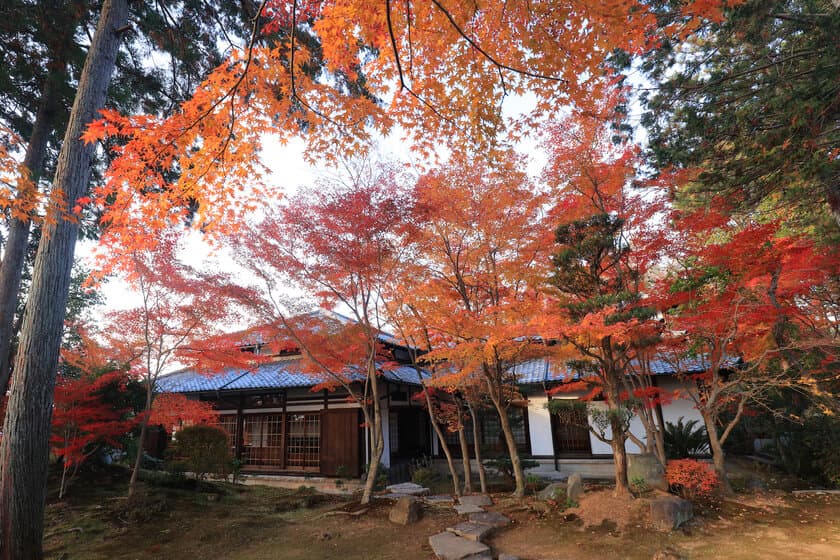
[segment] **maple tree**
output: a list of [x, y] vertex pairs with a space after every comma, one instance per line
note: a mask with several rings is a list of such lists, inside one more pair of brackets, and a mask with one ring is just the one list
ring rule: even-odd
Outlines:
[[214, 408], [212, 403], [188, 398], [184, 395], [179, 393], [162, 393], [154, 399], [148, 421], [149, 425], [163, 425], [170, 434], [184, 426], [203, 424], [216, 424], [218, 420], [218, 413]]
[[610, 136], [607, 119], [613, 99], [607, 98], [600, 114], [575, 114], [549, 129], [550, 160], [544, 176], [556, 190], [556, 201], [549, 218], [556, 224], [552, 273], [548, 277], [550, 300], [538, 324], [546, 339], [560, 341], [553, 351], [557, 359], [569, 362], [577, 377], [557, 387], [557, 391], [587, 390], [583, 400], [603, 398], [606, 409], [589, 407], [596, 425], [589, 429], [595, 436], [611, 446], [615, 465], [616, 495], [629, 495], [625, 446], [632, 410], [629, 399], [646, 394], [627, 387], [632, 363], [640, 363], [644, 351], [659, 334], [655, 311], [645, 299], [645, 287], [649, 268], [657, 262], [666, 237], [650, 221], [664, 208], [654, 193], [632, 193], [630, 186], [636, 175], [637, 149], [625, 141], [617, 144]]
[[524, 494], [525, 481], [508, 414], [518, 394], [511, 368], [535, 349], [529, 324], [540, 297], [534, 282], [546, 272], [547, 257], [543, 252], [541, 223], [545, 194], [535, 187], [520, 169], [523, 160], [511, 152], [501, 152], [494, 161], [455, 153], [444, 166], [421, 177], [415, 186], [417, 228], [413, 235], [413, 250], [417, 266], [411, 269], [401, 306], [423, 319], [414, 326], [426, 329], [427, 335], [415, 330], [415, 337], [427, 336], [431, 351], [422, 358], [423, 363], [444, 363], [435, 385], [455, 389], [467, 378], [475, 378], [497, 413], [515, 475], [517, 495]]
[[[383, 360], [380, 336], [384, 318], [381, 297], [385, 286], [397, 280], [397, 270], [401, 263], [404, 229], [411, 217], [411, 202], [400, 187], [399, 173], [391, 167], [363, 164], [355, 168], [345, 182], [324, 182], [315, 189], [300, 192], [277, 211], [268, 211], [262, 221], [246, 228], [231, 241], [237, 260], [263, 282], [249, 302], [263, 324], [275, 327], [283, 338], [291, 338], [304, 355], [305, 369], [324, 378], [325, 386], [340, 386], [361, 406], [365, 419], [371, 452], [366, 484], [362, 499], [365, 504], [370, 500], [384, 446], [381, 415], [379, 374], [389, 363]], [[289, 299], [282, 298], [283, 289], [290, 284], [298, 287], [328, 308], [340, 304], [351, 316], [353, 321], [289, 313]]]
[[688, 381], [685, 390], [702, 416], [708, 434], [717, 477], [724, 492], [732, 492], [726, 474], [724, 445], [750, 405], [761, 407], [772, 394], [783, 388], [818, 397], [827, 392], [837, 374], [829, 366], [836, 358], [836, 316], [829, 312], [815, 313], [815, 305], [822, 305], [825, 291], [837, 289], [834, 280], [840, 271], [837, 252], [833, 248], [817, 245], [806, 236], [786, 234], [777, 222], [763, 223], [750, 222], [737, 226], [724, 214], [712, 211], [700, 211], [694, 214], [678, 216], [682, 227], [680, 242], [673, 245], [675, 259], [681, 266], [672, 271], [660, 291], [669, 335], [664, 338], [660, 351]]
[[62, 497], [81, 464], [105, 445], [120, 447], [119, 439], [130, 431], [135, 424], [135, 420], [128, 417], [131, 410], [114, 407], [112, 402], [104, 398], [103, 391], [110, 390], [125, 393], [126, 372], [114, 371], [99, 376], [85, 374], [78, 378], [60, 377], [56, 385], [55, 405], [52, 421], [52, 434], [50, 441], [54, 454], [62, 459], [62, 475], [59, 490], [59, 498]]
[[222, 287], [230, 283], [224, 274], [204, 273], [182, 263], [178, 258], [179, 244], [173, 232], [161, 234], [154, 252], [135, 252], [121, 263], [125, 279], [141, 298], [140, 306], [111, 312], [107, 318], [108, 328], [104, 330], [109, 346], [120, 361], [126, 364], [145, 386], [145, 406], [139, 422], [138, 451], [129, 485], [129, 498], [134, 495], [137, 478], [144, 450], [143, 445], [150, 420], [154, 415], [155, 386], [160, 375], [177, 363], [186, 364], [198, 362], [197, 356], [207, 340], [218, 334], [219, 330], [237, 319], [233, 299], [224, 295]]

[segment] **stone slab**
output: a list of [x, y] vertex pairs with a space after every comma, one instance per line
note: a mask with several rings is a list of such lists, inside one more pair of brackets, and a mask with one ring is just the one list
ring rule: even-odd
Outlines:
[[503, 553], [498, 555], [498, 560], [520, 560], [519, 557]]
[[511, 523], [511, 519], [506, 516], [496, 512], [482, 512], [470, 514], [469, 522], [487, 525], [496, 528], [500, 528], [505, 527]]
[[466, 515], [480, 513], [486, 512], [483, 508], [479, 506], [468, 504], [458, 504], [453, 507], [459, 515]]
[[430, 493], [429, 489], [415, 483], [409, 482], [387, 486], [386, 489], [389, 493], [396, 494], [419, 496], [426, 495]]
[[424, 499], [425, 503], [432, 505], [449, 505], [454, 504], [455, 500], [453, 496], [444, 494], [445, 495], [435, 495], [425, 496]]
[[459, 497], [459, 503], [464, 505], [487, 506], [492, 505], [492, 500], [489, 495], [483, 494], [476, 495], [467, 495]]
[[444, 532], [429, 537], [429, 543], [433, 550], [436, 556], [440, 560], [492, 560], [493, 557], [490, 548], [485, 544], [460, 537], [450, 532]]
[[482, 541], [494, 531], [494, 527], [484, 524], [468, 522], [463, 522], [446, 529], [448, 531], [464, 538], [475, 541]]

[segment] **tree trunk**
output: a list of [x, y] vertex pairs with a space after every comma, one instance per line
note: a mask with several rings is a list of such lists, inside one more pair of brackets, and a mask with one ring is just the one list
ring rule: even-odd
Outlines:
[[[36, 560], [42, 558], [43, 523], [55, 378], [78, 225], [64, 219], [60, 208], [53, 205], [47, 209], [50, 217], [37, 252], [29, 301], [21, 332], [20, 346], [15, 361], [15, 381], [12, 385], [0, 449], [0, 560]], [[87, 188], [94, 146], [83, 144], [79, 138], [103, 104], [118, 50], [120, 30], [127, 20], [128, 6], [126, 0], [105, 0], [95, 34], [88, 52], [56, 168], [52, 192], [63, 193], [69, 209]]]
[[610, 424], [612, 435], [610, 442], [613, 454], [616, 481], [614, 495], [616, 497], [632, 497], [629, 485], [627, 470], [627, 458], [625, 446], [626, 438], [620, 418], [613, 414], [610, 419]]
[[381, 408], [379, 400], [379, 394], [377, 381], [375, 373], [370, 376], [371, 382], [371, 391], [373, 403], [373, 426], [370, 431], [372, 452], [363, 494], [360, 504], [364, 505], [369, 503], [376, 483], [376, 479], [380, 462], [384, 451], [384, 442], [382, 432]]
[[499, 414], [500, 424], [510, 456], [515, 480], [515, 487], [514, 496], [519, 497], [523, 497], [525, 493], [525, 479], [518, 451], [507, 414], [507, 410], [503, 408], [493, 400]]
[[[14, 321], [20, 287], [21, 277], [25, 262], [31, 221], [12, 218], [10, 224], [2, 262], [0, 266], [0, 395], [5, 395], [8, 388], [11, 370], [11, 349], [15, 331]], [[43, 167], [49, 135], [54, 121], [58, 96], [53, 80], [48, 78], [44, 90], [27, 148], [23, 163], [36, 189]], [[18, 193], [18, 200], [26, 194]]]
[[458, 429], [458, 434], [462, 457], [462, 463], [464, 471], [464, 494], [468, 494], [472, 492], [471, 480], [472, 478], [471, 471], [470, 452], [465, 433], [463, 422]]
[[467, 400], [467, 405], [469, 410], [472, 423], [473, 442], [474, 448], [474, 454], [479, 474], [481, 492], [486, 494], [488, 490], [487, 491], [486, 471], [482, 461], [482, 457], [480, 447], [477, 416], [471, 403]]
[[717, 430], [715, 419], [708, 413], [701, 410], [701, 415], [703, 418], [709, 440], [715, 472], [719, 481], [720, 487], [723, 493], [728, 496], [734, 493], [731, 485], [728, 479], [725, 463], [725, 454]]
[[147, 432], [149, 416], [152, 409], [153, 391], [151, 383], [147, 384], [146, 401], [143, 417], [141, 421], [140, 428], [139, 438], [137, 446], [137, 452], [132, 472], [129, 483], [128, 492], [128, 499], [131, 500], [136, 493], [136, 485], [142, 462], [145, 441]]
[[460, 482], [457, 471], [454, 466], [454, 461], [450, 450], [445, 440], [444, 435], [434, 416], [431, 399], [427, 387], [424, 392], [429, 417], [438, 440], [446, 458], [448, 467], [452, 478], [454, 494], [459, 497], [461, 496]]

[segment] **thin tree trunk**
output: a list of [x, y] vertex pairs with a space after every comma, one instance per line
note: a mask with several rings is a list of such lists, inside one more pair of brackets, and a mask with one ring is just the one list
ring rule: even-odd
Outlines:
[[441, 447], [444, 453], [453, 483], [453, 489], [456, 496], [460, 497], [461, 493], [459, 477], [454, 465], [454, 461], [448, 445], [445, 440], [444, 435], [440, 427], [436, 421], [434, 415], [431, 399], [429, 395], [428, 388], [424, 388], [424, 392], [427, 408], [432, 425]]
[[728, 478], [725, 463], [725, 454], [717, 430], [715, 420], [708, 412], [700, 411], [702, 416], [709, 440], [715, 472], [719, 481], [722, 492], [726, 495], [731, 495], [734, 493]]
[[[42, 540], [52, 412], [56, 371], [75, 245], [78, 235], [78, 224], [64, 219], [60, 208], [52, 205], [48, 210], [50, 217], [37, 252], [29, 301], [21, 332], [20, 346], [15, 361], [15, 381], [11, 390], [0, 452], [0, 560], [37, 560], [43, 557]], [[87, 188], [94, 146], [84, 144], [79, 138], [103, 104], [118, 50], [120, 30], [127, 20], [128, 6], [126, 0], [105, 0], [97, 27], [85, 62], [56, 169], [52, 192], [63, 193], [70, 209]]]
[[462, 463], [464, 471], [464, 486], [463, 484], [464, 494], [470, 494], [472, 491], [471, 481], [472, 477], [471, 471], [470, 452], [465, 433], [463, 424], [462, 422], [458, 430], [458, 434], [462, 457]]
[[384, 450], [384, 442], [382, 434], [382, 429], [381, 408], [379, 400], [379, 396], [378, 385], [375, 373], [370, 376], [371, 382], [371, 392], [373, 403], [373, 427], [371, 430], [371, 442], [372, 452], [366, 481], [361, 502], [363, 505], [369, 503], [376, 483], [376, 478], [378, 474], [379, 466]]
[[468, 400], [467, 403], [472, 423], [473, 442], [475, 459], [477, 464], [477, 468], [479, 473], [481, 492], [486, 494], [488, 492], [487, 488], [486, 471], [482, 461], [479, 438], [477, 417], [474, 408]]
[[[14, 324], [21, 279], [29, 238], [31, 219], [21, 220], [13, 217], [10, 223], [0, 271], [0, 395], [5, 395], [9, 384], [11, 369], [11, 348], [15, 333]], [[42, 174], [48, 139], [54, 122], [58, 95], [53, 79], [47, 78], [29, 141], [23, 162], [35, 189]], [[17, 199], [21, 200], [27, 193], [19, 193]]]
[[152, 385], [148, 384], [147, 386], [145, 407], [143, 417], [141, 421], [139, 437], [137, 447], [137, 451], [131, 477], [129, 482], [128, 495], [130, 501], [136, 493], [136, 485], [142, 462], [145, 441], [148, 429], [148, 421], [152, 406], [153, 392]]

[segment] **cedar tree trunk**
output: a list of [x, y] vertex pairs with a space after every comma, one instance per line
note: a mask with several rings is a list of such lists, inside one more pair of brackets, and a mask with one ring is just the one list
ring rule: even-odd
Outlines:
[[[52, 206], [48, 210], [52, 219], [44, 229], [36, 257], [31, 292], [21, 331], [20, 346], [15, 359], [15, 379], [9, 399], [0, 452], [0, 560], [37, 560], [43, 557], [42, 541], [52, 413], [56, 372], [75, 245], [78, 235], [78, 224], [65, 220], [59, 208]], [[56, 168], [52, 191], [63, 193], [68, 207], [72, 209], [77, 198], [85, 193], [88, 183], [94, 146], [84, 144], [79, 138], [102, 106], [118, 52], [121, 27], [127, 22], [128, 6], [127, 0], [105, 0], [97, 27], [87, 55]]]
[[[5, 395], [8, 388], [11, 370], [11, 350], [14, 333], [14, 320], [20, 287], [21, 277], [25, 262], [31, 221], [12, 218], [10, 224], [0, 271], [0, 395]], [[53, 79], [47, 78], [44, 90], [27, 148], [23, 163], [36, 189], [41, 172], [42, 174], [48, 138], [54, 122], [58, 95]]]

